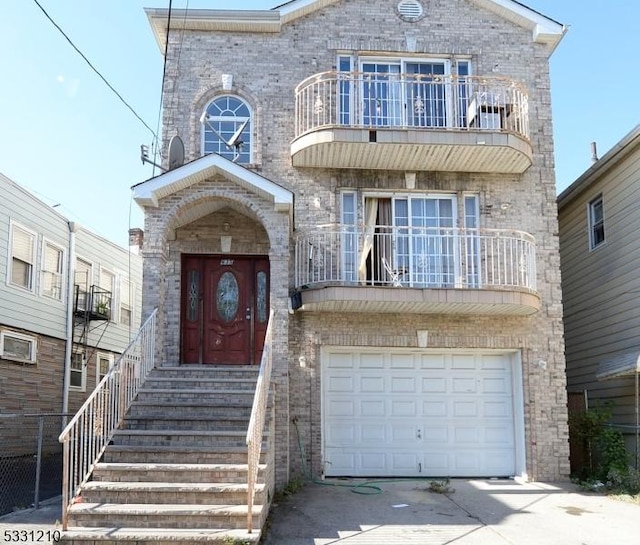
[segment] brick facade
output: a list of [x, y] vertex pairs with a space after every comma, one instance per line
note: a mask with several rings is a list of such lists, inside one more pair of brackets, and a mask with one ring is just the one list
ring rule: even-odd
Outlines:
[[[285, 24], [278, 33], [184, 31], [170, 33], [165, 89], [164, 142], [177, 133], [184, 138], [187, 158], [194, 160], [202, 155], [200, 115], [210, 100], [223, 93], [221, 79], [223, 72], [234, 76], [232, 93], [249, 102], [253, 112], [253, 163], [248, 167], [295, 194], [294, 221], [256, 193], [241, 187], [227, 176], [215, 176], [169, 195], [145, 210], [144, 315], [157, 305], [161, 310], [160, 346], [163, 363], [174, 363], [179, 356], [180, 255], [184, 253], [220, 253], [220, 235], [232, 235], [232, 252], [269, 256], [271, 265], [271, 303], [278, 312], [275, 334], [277, 398], [277, 481], [281, 487], [300, 467], [296, 429], [290, 425], [294, 417], [314, 473], [321, 473], [320, 346], [418, 347], [416, 330], [429, 330], [429, 348], [488, 348], [517, 349], [522, 355], [527, 475], [536, 480], [561, 480], [569, 473], [564, 356], [548, 57], [547, 45], [532, 42], [531, 31], [509, 22], [467, 0], [423, 0], [426, 16], [414, 24], [395, 17], [396, 0], [342, 1]], [[340, 220], [338, 203], [341, 189], [405, 191], [405, 172], [292, 168], [289, 146], [294, 134], [294, 88], [311, 74], [335, 69], [338, 52], [382, 56], [418, 55], [449, 59], [455, 56], [471, 61], [475, 75], [497, 73], [524, 83], [529, 90], [529, 117], [533, 164], [523, 175], [417, 172], [415, 191], [479, 194], [480, 221], [483, 228], [523, 230], [536, 238], [538, 282], [541, 310], [530, 316], [496, 316], [409, 314], [287, 313], [288, 297], [293, 288], [293, 241], [297, 230]], [[415, 53], [407, 48], [415, 37]]]

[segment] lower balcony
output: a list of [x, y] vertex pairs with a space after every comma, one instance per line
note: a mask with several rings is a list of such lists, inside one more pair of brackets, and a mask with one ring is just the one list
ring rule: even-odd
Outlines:
[[525, 232], [508, 230], [339, 225], [332, 224], [319, 226], [297, 235], [295, 250], [295, 306], [305, 311], [334, 312], [412, 313], [498, 315], [530, 315], [540, 310], [540, 299], [536, 290], [536, 255], [534, 238]]

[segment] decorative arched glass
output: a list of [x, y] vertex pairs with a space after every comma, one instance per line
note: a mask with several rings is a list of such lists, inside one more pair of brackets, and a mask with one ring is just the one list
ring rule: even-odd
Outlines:
[[252, 131], [251, 112], [248, 105], [238, 97], [230, 95], [223, 95], [215, 98], [206, 108], [206, 114], [203, 119], [203, 154], [216, 153], [232, 161], [242, 164], [247, 164], [251, 162], [251, 137]]

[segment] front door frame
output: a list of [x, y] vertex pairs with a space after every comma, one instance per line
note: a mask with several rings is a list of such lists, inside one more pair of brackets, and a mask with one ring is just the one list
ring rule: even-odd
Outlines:
[[[265, 255], [219, 254], [199, 254], [183, 253], [181, 257], [180, 308], [180, 363], [197, 364], [259, 364], [268, 320], [270, 277], [269, 257]], [[213, 352], [205, 348], [213, 343], [210, 337], [207, 342], [205, 335], [211, 336], [212, 315], [216, 312], [216, 317], [220, 319], [220, 310], [213, 299], [216, 295], [216, 286], [208, 286], [207, 281], [219, 281], [224, 274], [222, 267], [231, 267], [239, 262], [245, 273], [245, 280], [239, 288], [239, 296], [234, 323], [242, 329], [243, 322], [250, 321], [249, 326], [244, 328], [242, 344], [247, 343], [247, 356], [236, 362], [233, 356], [225, 361], [216, 361], [217, 355], [212, 357]], [[197, 280], [193, 286], [188, 286], [194, 267], [187, 268], [188, 262], [195, 263], [197, 270]], [[193, 349], [189, 349], [189, 342], [192, 348], [197, 345], [197, 355]], [[192, 313], [193, 319], [188, 319], [188, 312]]]

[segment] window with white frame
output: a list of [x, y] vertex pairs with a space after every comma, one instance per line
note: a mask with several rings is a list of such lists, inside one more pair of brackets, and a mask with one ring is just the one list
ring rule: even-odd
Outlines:
[[215, 98], [209, 103], [202, 118], [203, 123], [202, 144], [203, 155], [216, 153], [232, 161], [242, 164], [251, 164], [252, 150], [252, 132], [251, 111], [248, 104], [239, 97], [231, 95], [223, 95]]
[[[358, 58], [338, 55], [337, 64], [339, 72], [350, 72], [349, 76], [339, 78], [339, 95], [340, 123], [347, 125], [363, 125], [371, 127], [454, 127], [462, 128], [467, 126], [466, 112], [470, 94], [469, 87], [470, 61], [457, 58], [453, 63], [450, 59], [381, 58], [362, 56]], [[359, 72], [353, 73], [355, 65]]]
[[86, 367], [84, 354], [80, 352], [73, 352], [71, 356], [70, 375], [70, 388], [83, 391], [86, 389]]
[[18, 361], [26, 363], [36, 363], [36, 358], [37, 340], [35, 337], [4, 330], [0, 332], [0, 356], [4, 359]]
[[133, 300], [134, 298], [133, 285], [127, 278], [121, 278], [120, 283], [120, 295], [119, 318], [119, 323], [126, 326], [131, 326], [133, 317]]
[[32, 291], [34, 290], [35, 250], [37, 237], [35, 233], [15, 223], [11, 223], [11, 243], [8, 281], [11, 285], [16, 286]]
[[116, 275], [107, 269], [101, 268], [100, 273], [100, 278], [99, 287], [101, 288], [100, 292], [94, 293], [95, 299], [93, 303], [93, 310], [101, 314], [109, 316], [111, 320], [115, 321], [116, 317], [112, 311], [116, 284]]
[[589, 231], [589, 244], [590, 250], [593, 250], [605, 242], [604, 208], [603, 203], [603, 196], [601, 194], [589, 202], [588, 209]]
[[83, 311], [90, 310], [87, 308], [90, 303], [89, 298], [90, 288], [93, 282], [93, 271], [91, 263], [77, 256], [75, 261], [74, 284], [75, 309]]
[[43, 245], [41, 290], [43, 295], [58, 300], [62, 300], [63, 275], [64, 261], [64, 253], [62, 249], [49, 241], [45, 241]]
[[[388, 284], [421, 287], [453, 287], [463, 282], [473, 287], [479, 285], [478, 260], [479, 253], [478, 242], [479, 210], [477, 195], [464, 195], [461, 205], [463, 231], [459, 229], [458, 214], [458, 198], [456, 194], [435, 193], [383, 194], [364, 194], [362, 212], [357, 213], [358, 201], [355, 191], [344, 191], [342, 195], [342, 247], [343, 279], [375, 284]], [[357, 227], [357, 217], [362, 217], [361, 227]]]
[[114, 363], [114, 358], [113, 354], [101, 353], [97, 353], [96, 379], [96, 386], [102, 380]]

